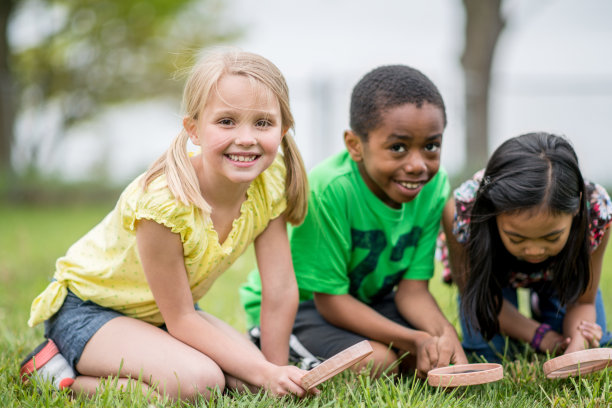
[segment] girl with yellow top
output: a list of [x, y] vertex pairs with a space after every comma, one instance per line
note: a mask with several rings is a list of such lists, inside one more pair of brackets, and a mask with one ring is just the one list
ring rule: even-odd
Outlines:
[[[25, 381], [32, 372], [54, 382], [57, 387], [92, 394], [102, 378], [119, 375], [119, 387], [137, 378], [154, 393], [182, 399], [193, 399], [198, 393], [208, 397], [212, 388], [262, 387], [274, 395], [305, 394], [299, 382], [304, 371], [288, 365], [288, 341], [298, 302], [298, 295], [286, 231], [286, 222], [301, 224], [307, 209], [307, 181], [303, 163], [289, 131], [293, 126], [286, 82], [276, 66], [261, 56], [239, 51], [212, 52], [194, 66], [185, 86], [183, 102], [186, 113], [182, 129], [166, 153], [125, 189], [112, 213], [77, 242], [57, 262], [53, 282], [33, 301], [29, 326], [45, 322], [45, 342], [23, 361], [21, 372]], [[196, 303], [219, 277], [253, 241], [263, 284], [262, 323], [262, 351], [224, 322], [198, 309]], [[188, 139], [201, 148], [201, 153], [189, 158], [186, 146]]]

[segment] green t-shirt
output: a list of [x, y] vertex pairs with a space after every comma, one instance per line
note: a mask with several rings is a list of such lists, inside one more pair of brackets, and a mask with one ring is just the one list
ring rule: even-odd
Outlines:
[[[369, 190], [359, 172], [356, 164], [345, 151], [327, 159], [312, 170], [309, 177], [311, 191], [307, 216], [303, 224], [289, 230], [292, 256], [301, 300], [311, 299], [313, 292], [341, 295], [350, 294], [366, 304], [374, 303], [392, 291], [401, 279], [427, 280], [433, 276], [435, 246], [440, 224], [441, 213], [450, 190], [446, 172], [442, 169], [423, 188], [414, 200], [403, 204], [400, 209], [394, 209], [386, 205]], [[249, 326], [259, 323], [261, 285], [257, 271], [253, 271], [240, 291], [241, 301], [246, 310]]]

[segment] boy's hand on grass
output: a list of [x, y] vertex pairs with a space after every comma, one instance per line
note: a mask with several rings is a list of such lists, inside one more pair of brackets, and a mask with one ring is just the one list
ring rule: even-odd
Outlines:
[[468, 361], [464, 351], [456, 335], [452, 334], [444, 335], [437, 337], [432, 337], [436, 344], [437, 361], [429, 361], [433, 364], [430, 369], [449, 366], [451, 364], [467, 364]]
[[441, 336], [432, 336], [424, 332], [417, 342], [417, 376], [421, 378], [426, 378], [427, 372], [434, 368], [447, 366], [452, 363], [457, 364], [466, 364], [468, 361], [454, 330], [451, 332], [446, 332]]
[[451, 326], [449, 326], [438, 339], [438, 355], [439, 355], [437, 367], [445, 367], [452, 363], [455, 364], [467, 364], [468, 362], [467, 358], [456, 333], [455, 329]]
[[439, 338], [436, 336], [432, 336], [425, 332], [421, 332], [416, 342], [417, 374], [418, 378], [426, 378], [429, 371], [437, 366], [439, 357], [438, 350], [438, 342]]

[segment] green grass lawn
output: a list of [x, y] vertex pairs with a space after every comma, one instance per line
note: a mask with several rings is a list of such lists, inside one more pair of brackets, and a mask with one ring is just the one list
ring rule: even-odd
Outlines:
[[[33, 383], [23, 387], [19, 379], [19, 361], [42, 340], [42, 325], [31, 330], [26, 324], [31, 301], [47, 284], [53, 272], [55, 259], [64, 254], [71, 244], [100, 220], [111, 209], [112, 205], [99, 204], [87, 207], [37, 207], [0, 205], [0, 407], [75, 406], [150, 406], [148, 401], [137, 391], [121, 393], [109, 387], [92, 399], [80, 398], [71, 399], [66, 393], [55, 393], [46, 386], [39, 393]], [[449, 392], [433, 389], [412, 377], [398, 379], [384, 378], [374, 381], [365, 376], [344, 373], [320, 386], [322, 395], [301, 400], [287, 398], [280, 400], [261, 394], [244, 395], [230, 394], [216, 394], [211, 401], [198, 401], [192, 404], [157, 401], [154, 406], [229, 406], [260, 407], [283, 406], [338, 407], [405, 407], [507, 407], [603, 407], [612, 406], [612, 369], [581, 378], [551, 381], [544, 377], [541, 368], [544, 357], [526, 350], [520, 360], [504, 363], [505, 376], [503, 380], [493, 384], [470, 387]], [[245, 329], [245, 318], [238, 300], [237, 287], [253, 265], [253, 255], [251, 250], [216, 282], [211, 292], [199, 303], [205, 310], [225, 320], [241, 331]], [[441, 283], [437, 275], [430, 286], [444, 312], [452, 323], [457, 323], [455, 291]], [[612, 313], [612, 250], [607, 250], [602, 285], [609, 323]]]

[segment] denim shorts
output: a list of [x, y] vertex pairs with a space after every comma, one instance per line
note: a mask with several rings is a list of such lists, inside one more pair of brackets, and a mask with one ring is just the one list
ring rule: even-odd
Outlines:
[[[84, 301], [69, 290], [61, 308], [50, 318], [45, 323], [45, 337], [53, 340], [62, 354], [71, 365], [74, 371], [78, 373], [76, 366], [87, 343], [100, 328], [109, 321], [117, 317], [124, 316], [123, 314], [112, 309], [101, 306], [91, 301]], [[166, 324], [159, 327], [167, 331]], [[200, 310], [196, 303], [195, 310]]]
[[76, 366], [87, 343], [96, 332], [107, 322], [117, 317], [124, 316], [121, 313], [99, 305], [91, 301], [84, 301], [69, 291], [61, 308], [50, 318], [45, 323], [45, 337], [53, 340], [62, 354], [68, 361], [77, 373]]

